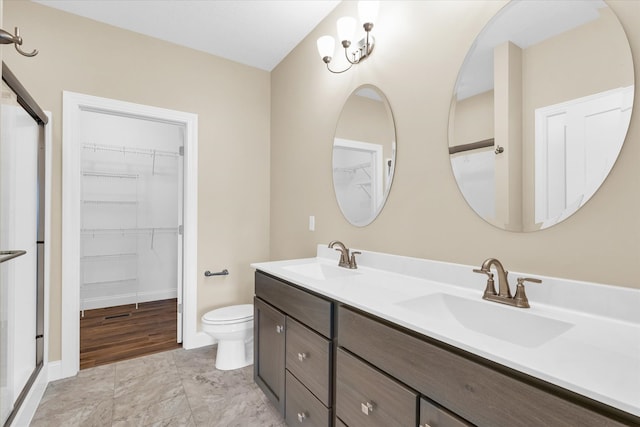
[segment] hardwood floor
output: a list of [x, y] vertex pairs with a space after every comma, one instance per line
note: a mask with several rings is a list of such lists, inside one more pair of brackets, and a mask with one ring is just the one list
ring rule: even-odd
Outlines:
[[86, 310], [80, 320], [80, 369], [84, 369], [181, 347], [176, 341], [177, 333], [177, 299], [164, 300], [140, 303], [137, 310], [134, 304], [90, 310]]

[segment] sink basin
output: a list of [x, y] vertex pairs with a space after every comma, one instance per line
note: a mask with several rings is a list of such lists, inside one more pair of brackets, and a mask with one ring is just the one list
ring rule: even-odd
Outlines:
[[427, 317], [433, 322], [454, 322], [469, 330], [505, 341], [510, 343], [532, 348], [537, 347], [559, 336], [573, 327], [573, 324], [533, 314], [524, 309], [505, 306], [500, 304], [483, 300], [473, 300], [443, 293], [437, 293], [401, 302], [396, 304], [409, 310], [422, 314]]
[[315, 280], [326, 280], [328, 279], [345, 277], [360, 274], [357, 270], [351, 270], [346, 268], [325, 264], [315, 262], [311, 263], [294, 265], [283, 267], [283, 269]]

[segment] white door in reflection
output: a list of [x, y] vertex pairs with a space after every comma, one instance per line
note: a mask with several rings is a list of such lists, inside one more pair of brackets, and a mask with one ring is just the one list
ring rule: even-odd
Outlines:
[[633, 86], [612, 90], [550, 106], [536, 109], [535, 114], [536, 127], [535, 140], [535, 221], [545, 228], [563, 220], [574, 212], [590, 199], [613, 166], [624, 141], [624, 136], [629, 125], [633, 96]]

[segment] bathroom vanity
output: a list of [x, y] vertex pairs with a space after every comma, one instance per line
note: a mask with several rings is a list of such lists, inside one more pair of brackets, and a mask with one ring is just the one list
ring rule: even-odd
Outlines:
[[[318, 258], [256, 264], [255, 313], [255, 381], [284, 416], [288, 425], [327, 426], [575, 426], [640, 426], [640, 354], [637, 350], [640, 327], [631, 311], [620, 319], [578, 314], [548, 305], [550, 294], [562, 300], [562, 291], [552, 278], [543, 280], [555, 290], [529, 290], [532, 309], [519, 309], [481, 300], [482, 282], [465, 266], [363, 252], [358, 271], [337, 267], [335, 256], [319, 246]], [[584, 335], [584, 326], [596, 334], [609, 332], [601, 344]], [[583, 284], [586, 294], [596, 295], [610, 287]], [[635, 290], [613, 289], [629, 300], [640, 296]], [[481, 324], [506, 331], [504, 335], [488, 333]], [[453, 285], [443, 279], [447, 277], [456, 281], [469, 279], [467, 284]], [[476, 324], [465, 324], [464, 313], [468, 313]], [[590, 341], [589, 355], [580, 340]], [[617, 341], [618, 348], [599, 348]], [[573, 352], [563, 350], [565, 343], [574, 348]], [[512, 334], [513, 327], [520, 328], [522, 334]], [[504, 328], [498, 320], [505, 318]]]
[[332, 388], [332, 366], [334, 343], [333, 323], [334, 303], [276, 278], [256, 271], [255, 280], [254, 319], [254, 377], [256, 382], [282, 414], [289, 425], [296, 425], [307, 420], [306, 425], [331, 426]]

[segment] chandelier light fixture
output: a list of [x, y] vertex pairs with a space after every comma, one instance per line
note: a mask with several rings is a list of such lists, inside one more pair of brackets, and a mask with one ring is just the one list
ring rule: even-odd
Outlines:
[[349, 64], [344, 70], [338, 71], [330, 69], [330, 63], [333, 57], [336, 45], [334, 37], [327, 35], [320, 37], [317, 41], [317, 46], [320, 56], [326, 65], [328, 70], [333, 73], [342, 73], [348, 70], [355, 64], [359, 63], [371, 55], [375, 42], [374, 36], [370, 34], [377, 16], [378, 11], [379, 1], [358, 1], [358, 8], [359, 18], [365, 32], [365, 36], [361, 39], [352, 48], [352, 39], [355, 33], [356, 27], [356, 19], [348, 16], [340, 18], [337, 22], [337, 33], [345, 52], [345, 56]]

